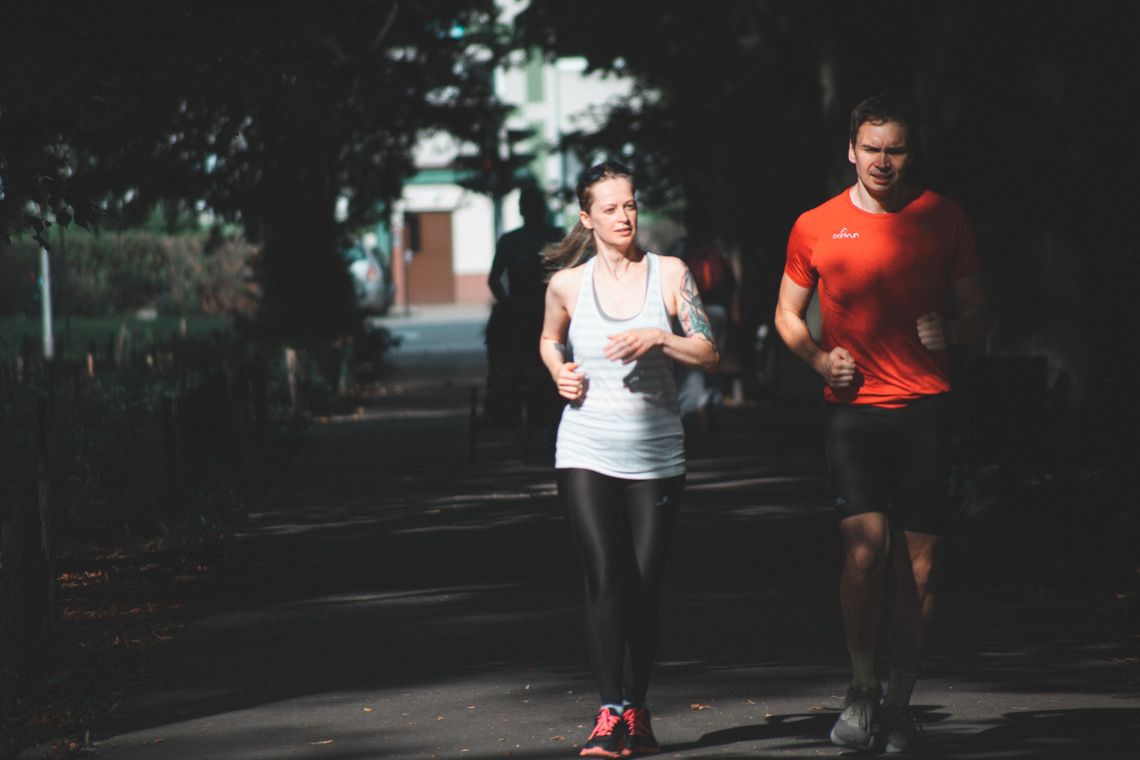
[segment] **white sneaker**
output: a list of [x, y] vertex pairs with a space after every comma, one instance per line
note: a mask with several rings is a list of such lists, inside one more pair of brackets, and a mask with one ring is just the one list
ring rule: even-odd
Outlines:
[[834, 745], [847, 748], [863, 750], [873, 747], [875, 720], [882, 694], [880, 687], [861, 687], [851, 686], [848, 690], [839, 715], [830, 734], [830, 740]]
[[921, 724], [912, 710], [907, 706], [886, 706], [883, 710], [884, 715], [883, 726], [884, 731], [887, 735], [884, 751], [889, 754], [899, 754], [911, 752], [921, 752], [925, 747], [925, 742]]

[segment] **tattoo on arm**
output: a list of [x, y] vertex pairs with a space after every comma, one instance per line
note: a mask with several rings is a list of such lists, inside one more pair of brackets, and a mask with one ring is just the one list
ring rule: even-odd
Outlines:
[[565, 362], [566, 356], [566, 349], [565, 345], [561, 342], [555, 342], [552, 347], [561, 355], [563, 362]]
[[686, 336], [700, 335], [715, 346], [716, 342], [713, 336], [711, 325], [691, 272], [686, 271], [681, 285], [679, 309], [679, 319]]

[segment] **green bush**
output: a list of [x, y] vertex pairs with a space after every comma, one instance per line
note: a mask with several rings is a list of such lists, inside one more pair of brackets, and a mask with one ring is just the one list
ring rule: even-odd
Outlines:
[[[83, 364], [34, 365], [18, 380], [6, 366], [0, 374], [0, 483], [0, 513], [7, 520], [19, 503], [32, 504], [37, 470], [37, 399], [46, 399], [48, 471], [52, 481], [53, 524], [59, 540], [95, 539], [117, 541], [187, 529], [221, 530], [242, 520], [251, 500], [262, 491], [262, 476], [278, 467], [298, 433], [287, 419], [289, 410], [283, 360], [274, 352], [260, 377], [254, 374], [258, 349], [231, 342], [190, 340], [147, 347], [146, 354], [156, 361], [137, 360], [120, 367], [101, 366], [93, 378], [86, 376]], [[254, 402], [254, 386], [259, 384], [268, 403], [262, 423], [258, 423]], [[209, 385], [217, 390], [191, 408], [192, 397]]]
[[[80, 230], [68, 233], [52, 251], [52, 279], [55, 310], [75, 315], [100, 316], [152, 309], [161, 314], [237, 314], [252, 315], [259, 297], [250, 275], [256, 251], [240, 237], [202, 234], [163, 235], [142, 231], [91, 234]], [[33, 314], [38, 313], [40, 252], [37, 242], [20, 238], [0, 254], [0, 314]]]

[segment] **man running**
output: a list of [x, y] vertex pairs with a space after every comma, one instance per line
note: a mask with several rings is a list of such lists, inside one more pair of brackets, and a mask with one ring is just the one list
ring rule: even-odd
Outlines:
[[[844, 549], [840, 589], [841, 613], [853, 670], [852, 683], [830, 736], [834, 745], [868, 750], [879, 742], [889, 754], [917, 749], [918, 727], [908, 705], [921, 662], [934, 602], [931, 583], [936, 550], [949, 507], [949, 346], [974, 342], [987, 331], [983, 286], [970, 222], [957, 202], [907, 182], [917, 130], [911, 108], [890, 93], [863, 100], [851, 114], [848, 156], [856, 171], [856, 184], [799, 217], [791, 231], [775, 317], [776, 328], [790, 349], [824, 378], [826, 454]], [[889, 679], [885, 699], [874, 664], [884, 578], [888, 564], [894, 567], [894, 592], [889, 616], [888, 647]], [[822, 322], [818, 343], [804, 321], [809, 302], [818, 289]]]

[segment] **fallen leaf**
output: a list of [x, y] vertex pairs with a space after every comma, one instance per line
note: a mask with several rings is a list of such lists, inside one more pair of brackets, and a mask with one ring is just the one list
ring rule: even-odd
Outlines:
[[564, 741], [566, 737], [559, 735], [558, 735], [551, 737], [552, 742], [553, 741]]
[[315, 746], [332, 744], [335, 741], [331, 739], [326, 739], [324, 740], [320, 740], [312, 742], [311, 743], [312, 746]]
[[364, 706], [363, 711], [367, 713], [372, 712], [376, 709], [375, 708], [371, 706]]
[[690, 706], [691, 709], [696, 711], [708, 709], [712, 706], [698, 702], [696, 703], [692, 703]]

